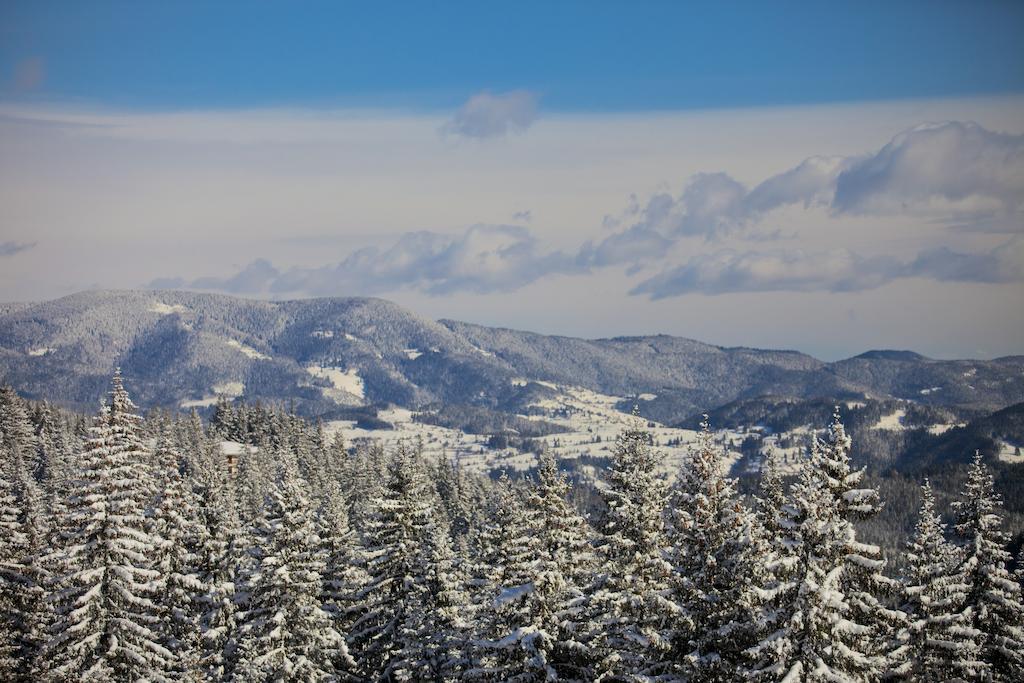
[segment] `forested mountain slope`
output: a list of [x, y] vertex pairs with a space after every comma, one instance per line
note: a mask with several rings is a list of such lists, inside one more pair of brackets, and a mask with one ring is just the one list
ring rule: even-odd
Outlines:
[[115, 365], [133, 378], [138, 402], [143, 406], [209, 407], [217, 396], [292, 403], [304, 415], [329, 415], [344, 406], [386, 402], [413, 408], [438, 402], [514, 410], [522, 400], [524, 380], [574, 385], [617, 396], [650, 395], [641, 408], [661, 421], [673, 421], [743, 398], [772, 394], [800, 398], [905, 398], [924, 404], [961, 406], [990, 411], [1024, 400], [1024, 356], [990, 360], [936, 361], [908, 352], [871, 352], [831, 364], [798, 352], [722, 347], [665, 335], [592, 340], [536, 334], [445, 320], [433, 322], [385, 300], [369, 298], [332, 298], [269, 302], [178, 291], [92, 291], [40, 303], [0, 306], [0, 378], [30, 395], [90, 409]]

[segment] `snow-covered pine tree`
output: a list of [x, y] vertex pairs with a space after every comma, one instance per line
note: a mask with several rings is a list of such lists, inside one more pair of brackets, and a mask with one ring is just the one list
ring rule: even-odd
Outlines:
[[329, 616], [320, 605], [323, 565], [320, 552], [320, 540], [317, 535], [304, 482], [299, 478], [294, 454], [283, 450], [277, 453], [282, 470], [279, 484], [271, 489], [267, 518], [268, 536], [259, 567], [251, 579], [248, 607], [244, 620], [239, 663], [235, 673], [235, 680], [249, 682], [278, 681], [335, 681], [336, 658], [344, 656], [346, 665], [354, 667], [354, 662], [346, 655], [341, 635], [334, 629]]
[[993, 478], [977, 452], [971, 464], [962, 499], [954, 504], [957, 522], [956, 530], [964, 545], [961, 569], [966, 589], [963, 606], [969, 612], [970, 626], [980, 632], [981, 657], [989, 666], [988, 676], [997, 681], [1019, 681], [1024, 679], [1024, 608], [1021, 601], [1021, 587], [1008, 572], [1007, 565], [1011, 557], [1006, 548], [1008, 537], [1002, 529], [1002, 520], [997, 512], [1002, 502], [995, 492]]
[[764, 622], [774, 625], [748, 653], [754, 663], [746, 674], [753, 679], [797, 681], [857, 681], [878, 679], [887, 673], [901, 653], [892, 653], [892, 640], [885, 626], [900, 618], [871, 591], [877, 586], [890, 586], [880, 574], [883, 564], [878, 548], [857, 542], [853, 520], [871, 514], [877, 507], [877, 493], [872, 489], [858, 488], [864, 471], [851, 471], [848, 458], [850, 440], [836, 414], [825, 441], [815, 439], [808, 459], [802, 464], [799, 477], [792, 491], [792, 505], [784, 505], [780, 526], [786, 535], [784, 546], [794, 550], [797, 560], [791, 573], [782, 571], [782, 580], [771, 586], [773, 616]]
[[379, 680], [403, 680], [413, 678], [422, 656], [411, 649], [418, 635], [409, 630], [423, 612], [432, 608], [432, 595], [426, 572], [431, 551], [427, 542], [436, 522], [426, 479], [418, 453], [411, 452], [403, 442], [394, 454], [388, 468], [388, 477], [379, 495], [370, 506], [372, 511], [364, 532], [369, 580], [360, 596], [365, 603], [365, 611], [353, 626], [349, 640], [363, 676]]
[[52, 681], [161, 680], [171, 654], [160, 644], [159, 611], [153, 600], [158, 587], [158, 572], [150, 566], [156, 542], [146, 531], [145, 509], [152, 495], [151, 474], [145, 464], [149, 456], [139, 436], [139, 419], [117, 371], [113, 378], [109, 404], [97, 419], [84, 452], [80, 455], [81, 477], [61, 524], [63, 543], [52, 555], [60, 569], [53, 598], [56, 617], [44, 654], [47, 661], [46, 677]]
[[466, 676], [471, 680], [524, 682], [553, 679], [556, 675], [551, 658], [551, 651], [557, 638], [554, 622], [545, 603], [543, 594], [537, 592], [539, 561], [542, 550], [535, 509], [528, 509], [518, 490], [504, 472], [490, 502], [490, 516], [475, 538], [479, 554], [475, 565], [474, 600], [477, 636], [473, 666]]
[[[335, 480], [328, 485], [317, 521], [321, 543], [321, 553], [325, 568], [322, 577], [321, 603], [325, 611], [331, 618], [334, 628], [338, 633], [347, 638], [352, 626], [364, 611], [358, 595], [369, 579], [365, 569], [365, 560], [361, 541], [349, 523], [348, 502], [343, 495], [340, 484]], [[344, 650], [338, 660], [338, 668], [343, 668], [349, 651], [346, 642], [342, 641], [339, 647]]]
[[914, 536], [908, 544], [907, 560], [908, 564], [904, 593], [906, 600], [905, 610], [909, 618], [907, 629], [908, 654], [904, 666], [897, 669], [899, 675], [920, 681], [975, 680], [982, 679], [987, 668], [979, 659], [979, 632], [969, 625], [970, 614], [962, 610], [965, 588], [959, 568], [960, 560], [958, 550], [945, 539], [945, 527], [935, 510], [934, 494], [927, 480], [923, 487], [922, 504]]
[[0, 390], [0, 642], [0, 678], [13, 681], [32, 680], [36, 677], [39, 649], [44, 641], [47, 612], [45, 601], [46, 572], [42, 561], [47, 537], [47, 512], [43, 494], [31, 472], [35, 454], [36, 440], [23, 403], [17, 395], [5, 387]]
[[658, 459], [653, 450], [651, 434], [638, 425], [625, 428], [617, 437], [612, 461], [602, 493], [607, 509], [597, 553], [600, 568], [589, 594], [587, 638], [596, 660], [597, 680], [635, 680], [669, 674], [675, 668], [670, 655], [680, 611], [672, 599], [672, 566], [668, 559], [669, 547], [665, 519], [667, 485], [657, 469]]
[[[589, 652], [579, 639], [583, 583], [589, 579], [595, 565], [585, 522], [567, 500], [568, 486], [551, 453], [541, 452], [536, 479], [530, 486], [525, 508], [507, 520], [499, 520], [498, 529], [509, 537], [497, 538], [498, 544], [490, 554], [496, 561], [491, 582], [499, 587], [488, 616], [490, 641], [486, 641], [489, 664], [475, 671], [478, 678], [508, 681], [585, 680], [591, 675]], [[500, 507], [521, 509], [508, 493]]]
[[465, 587], [466, 581], [455, 561], [450, 534], [445, 526], [437, 522], [425, 530], [424, 551], [420, 573], [423, 579], [425, 601], [421, 609], [407, 612], [405, 622], [402, 627], [404, 646], [399, 654], [402, 664], [396, 668], [398, 679], [443, 682], [461, 679], [462, 673], [467, 666], [466, 645], [469, 624], [465, 617], [469, 601]]
[[234, 495], [227, 482], [224, 467], [210, 457], [199, 461], [194, 480], [199, 537], [197, 545], [197, 563], [198, 577], [206, 591], [198, 599], [200, 606], [200, 625], [202, 633], [200, 668], [207, 681], [231, 680], [237, 659], [237, 631], [236, 584], [240, 569], [244, 540]]
[[757, 558], [755, 517], [739, 500], [734, 480], [724, 477], [722, 471], [722, 454], [715, 444], [705, 415], [696, 446], [685, 456], [672, 489], [671, 504], [671, 536], [677, 585], [676, 601], [681, 610], [677, 652], [687, 677], [692, 680], [735, 680], [744, 659], [743, 652], [754, 644], [754, 598], [752, 584]]
[[153, 515], [152, 532], [157, 543], [155, 568], [159, 571], [159, 586], [156, 598], [161, 614], [161, 633], [163, 645], [173, 654], [168, 673], [175, 680], [197, 680], [201, 655], [199, 619], [201, 608], [200, 598], [207, 592], [199, 577], [197, 551], [204, 537], [198, 520], [191, 489], [181, 474], [181, 458], [173, 446], [169, 429], [165, 425], [156, 445], [155, 456], [159, 466], [159, 476], [162, 480]]
[[741, 668], [744, 677], [751, 680], [778, 680], [785, 672], [786, 658], [792, 646], [788, 622], [795, 597], [801, 568], [799, 551], [803, 547], [800, 531], [802, 511], [786, 498], [778, 456], [773, 450], [764, 458], [757, 500], [758, 535], [754, 539], [761, 556], [750, 579], [753, 595], [754, 616], [751, 624], [757, 636], [757, 642], [744, 652], [746, 663]]

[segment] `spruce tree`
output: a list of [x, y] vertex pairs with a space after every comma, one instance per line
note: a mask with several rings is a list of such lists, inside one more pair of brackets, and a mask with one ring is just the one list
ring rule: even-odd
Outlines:
[[650, 432], [637, 426], [624, 429], [617, 437], [611, 465], [602, 494], [607, 510], [597, 550], [600, 568], [589, 595], [588, 643], [596, 659], [596, 674], [600, 680], [633, 680], [670, 674], [674, 667], [670, 656], [679, 615], [678, 607], [672, 600], [672, 566], [668, 560], [669, 546], [665, 521], [667, 485], [657, 470], [658, 460], [652, 448]]
[[753, 644], [754, 597], [750, 587], [757, 559], [755, 517], [739, 500], [734, 481], [723, 476], [721, 469], [722, 454], [715, 445], [705, 416], [696, 446], [683, 461], [672, 492], [672, 534], [674, 561], [677, 578], [677, 599], [681, 612], [677, 650], [689, 678], [696, 680], [734, 680], [743, 662], [743, 652]]
[[385, 680], [401, 680], [415, 676], [423, 655], [415, 650], [417, 636], [412, 626], [432, 605], [433, 597], [427, 574], [431, 555], [428, 540], [436, 522], [425, 475], [419, 457], [401, 444], [390, 461], [387, 479], [380, 494], [371, 505], [372, 512], [365, 529], [368, 581], [360, 596], [365, 603], [365, 611], [353, 626], [350, 638], [362, 674], [371, 678]]
[[958, 550], [945, 539], [945, 527], [935, 510], [935, 499], [930, 485], [927, 481], [923, 487], [923, 500], [914, 536], [908, 544], [908, 571], [904, 590], [909, 621], [907, 627], [908, 653], [905, 666], [897, 672], [914, 680], [929, 681], [942, 681], [954, 679], [975, 680], [983, 677], [987, 666], [979, 660], [979, 632], [970, 626], [970, 613], [962, 610], [965, 591]]
[[200, 579], [198, 567], [198, 546], [203, 539], [191, 491], [181, 473], [180, 456], [172, 445], [169, 431], [165, 426], [158, 440], [155, 455], [160, 467], [162, 482], [153, 517], [152, 532], [157, 543], [155, 568], [159, 571], [158, 605], [161, 611], [161, 629], [163, 644], [173, 655], [169, 672], [174, 679], [196, 679], [201, 655], [199, 620], [201, 609], [200, 599], [207, 589]]
[[63, 546], [55, 551], [61, 565], [54, 597], [56, 619], [45, 651], [49, 680], [161, 680], [172, 654], [160, 643], [158, 606], [153, 601], [159, 586], [158, 575], [151, 562], [157, 542], [146, 532], [145, 512], [152, 490], [147, 462], [149, 456], [139, 436], [139, 421], [118, 372], [113, 377], [109, 405], [97, 419], [85, 451], [80, 455], [81, 476], [61, 523]]
[[993, 479], [982, 459], [980, 453], [976, 453], [969, 470], [967, 483], [961, 500], [953, 504], [957, 519], [956, 530], [964, 545], [963, 559], [960, 567], [966, 589], [963, 606], [969, 613], [970, 627], [979, 631], [982, 658], [989, 666], [988, 676], [997, 681], [1020, 681], [1024, 676], [1024, 608], [1021, 601], [1021, 587], [1008, 572], [1007, 565], [1011, 558], [1007, 550], [1008, 536], [1002, 529], [1002, 520], [997, 512], [1002, 501], [994, 491]]
[[299, 479], [294, 454], [283, 450], [279, 455], [282, 462], [281, 482], [271, 490], [267, 517], [268, 537], [259, 567], [251, 579], [248, 607], [244, 620], [240, 660], [234, 678], [243, 681], [334, 681], [336, 658], [346, 656], [341, 635], [334, 629], [329, 616], [321, 607], [320, 598], [324, 566], [320, 554], [320, 540], [316, 533], [305, 484]]

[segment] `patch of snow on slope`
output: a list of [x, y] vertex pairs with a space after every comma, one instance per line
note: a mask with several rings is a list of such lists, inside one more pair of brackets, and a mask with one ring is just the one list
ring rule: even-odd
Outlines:
[[899, 409], [889, 415], [882, 416], [876, 424], [871, 429], [897, 431], [904, 429], [902, 422], [907, 412], [903, 409]]
[[344, 332], [344, 338], [349, 341], [359, 341], [359, 339], [351, 334], [346, 332], [345, 334]]
[[201, 399], [197, 399], [184, 401], [179, 404], [181, 408], [196, 408], [211, 407], [215, 405], [221, 397], [231, 399], [239, 397], [244, 393], [245, 387], [244, 382], [231, 381], [212, 386], [214, 396], [205, 396]]
[[223, 396], [229, 398], [235, 398], [241, 396], [245, 390], [245, 383], [238, 381], [231, 381], [216, 385], [215, 384], [212, 388], [215, 394], [219, 396]]
[[657, 394], [647, 393], [642, 393], [637, 396], [637, 400], [646, 401], [652, 401], [657, 398]]
[[150, 306], [149, 311], [163, 315], [167, 315], [175, 313], [185, 313], [188, 309], [184, 306], [179, 304], [177, 305], [170, 305], [157, 301]]
[[953, 424], [942, 423], [930, 425], [927, 429], [928, 433], [935, 435], [940, 435], [955, 427], [961, 427], [965, 426], [965, 423]]
[[42, 347], [38, 348], [29, 349], [26, 353], [30, 356], [36, 356], [34, 357], [42, 356], [48, 353], [55, 351], [55, 349], [48, 347]]
[[1015, 464], [1024, 463], [1024, 449], [1020, 445], [1008, 442], [1000, 439], [998, 442], [1000, 449], [998, 457], [1001, 461]]
[[334, 337], [334, 330], [314, 330], [311, 334], [312, 337], [320, 339], [329, 339]]
[[[313, 376], [327, 380], [332, 384], [333, 389], [324, 389], [324, 395], [336, 401], [351, 403], [351, 395], [361, 399], [365, 399], [365, 385], [356, 368], [344, 369], [337, 367], [306, 366], [306, 371]], [[339, 396], [340, 391], [343, 395]]]
[[414, 360], [423, 355], [423, 354], [419, 349], [413, 348], [409, 348], [407, 349], [403, 349], [403, 352], [409, 360]]
[[233, 339], [226, 340], [227, 345], [235, 348], [245, 355], [250, 358], [262, 360], [268, 360], [271, 358], [253, 348]]
[[942, 387], [933, 387], [929, 388], [923, 389], [918, 392], [922, 395], [928, 395], [935, 392], [940, 391]]

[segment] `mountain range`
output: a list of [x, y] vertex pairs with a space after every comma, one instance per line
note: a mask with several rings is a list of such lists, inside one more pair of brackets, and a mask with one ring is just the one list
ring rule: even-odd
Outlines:
[[685, 338], [661, 335], [588, 340], [489, 327], [449, 320], [428, 320], [389, 301], [373, 298], [324, 298], [289, 301], [260, 301], [213, 294], [172, 291], [89, 291], [46, 302], [0, 305], [0, 380], [14, 386], [25, 396], [92, 410], [104, 395], [113, 367], [120, 366], [136, 402], [145, 407], [208, 407], [220, 396], [291, 404], [301, 414], [330, 417], [357, 406], [388, 403], [414, 409], [440, 404], [477, 406], [513, 412], [555, 384], [579, 386], [639, 403], [641, 413], [668, 424], [736, 401], [768, 395], [808, 399], [905, 399], [921, 404], [993, 411], [1024, 401], [1024, 355], [985, 360], [934, 360], [909, 351], [873, 351], [830, 363], [796, 351], [717, 346]]

